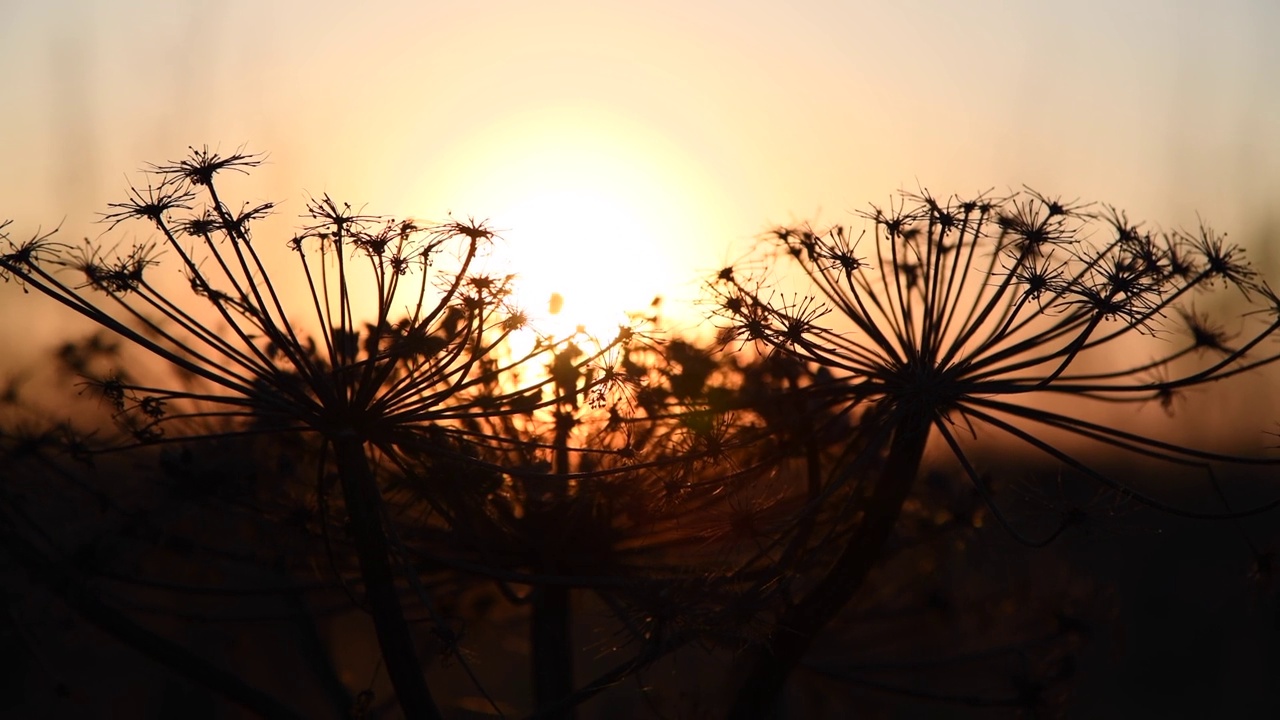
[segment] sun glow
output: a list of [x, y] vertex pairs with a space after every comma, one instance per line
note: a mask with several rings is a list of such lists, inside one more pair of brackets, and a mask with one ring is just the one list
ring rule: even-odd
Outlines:
[[441, 163], [443, 167], [462, 169], [443, 190], [456, 203], [455, 208], [485, 218], [501, 238], [494, 249], [494, 267], [516, 274], [516, 300], [542, 333], [564, 338], [580, 327], [599, 339], [612, 338], [633, 313], [650, 313], [656, 297], [663, 297], [663, 313], [679, 317], [697, 290], [697, 271], [717, 252], [715, 243], [707, 243], [718, 203], [704, 175], [664, 138], [616, 115], [579, 108], [562, 108], [513, 117], [473, 130]]
[[656, 296], [662, 294], [664, 276], [670, 272], [669, 261], [652, 247], [659, 230], [622, 196], [588, 186], [548, 188], [533, 192], [501, 214], [503, 225], [507, 259], [517, 276], [516, 285], [520, 303], [528, 312], [538, 328], [557, 336], [564, 336], [582, 325], [593, 336], [607, 337], [628, 321], [628, 312], [646, 311]]

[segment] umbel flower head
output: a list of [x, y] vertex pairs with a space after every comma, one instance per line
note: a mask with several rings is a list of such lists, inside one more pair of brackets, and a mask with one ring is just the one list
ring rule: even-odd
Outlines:
[[[89, 380], [137, 444], [178, 440], [193, 427], [218, 426], [235, 433], [301, 432], [319, 439], [324, 466], [336, 466], [383, 658], [403, 709], [409, 717], [436, 717], [395, 585], [396, 544], [374, 468], [384, 462], [406, 471], [431, 453], [464, 463], [478, 456], [467, 448], [490, 439], [475, 431], [477, 418], [518, 415], [566, 404], [563, 392], [590, 392], [592, 387], [564, 389], [543, 371], [549, 358], [569, 357], [560, 374], [587, 375], [629, 332], [591, 352], [562, 353], [568, 341], [540, 340], [521, 356], [512, 355], [506, 340], [527, 325], [525, 314], [511, 302], [512, 276], [486, 274], [478, 269], [495, 234], [483, 223], [454, 221], [431, 224], [383, 219], [323, 197], [309, 201], [300, 231], [287, 243], [296, 264], [288, 271], [304, 290], [287, 295], [253, 234], [255, 224], [275, 208], [271, 203], [232, 206], [219, 195], [217, 177], [226, 171], [249, 172], [262, 158], [241, 152], [224, 155], [203, 148], [176, 163], [151, 166], [148, 185], [131, 188], [127, 201], [113, 204], [104, 219], [112, 226], [140, 219], [160, 235], [122, 251], [59, 243], [45, 233], [20, 244], [0, 235], [0, 277], [41, 293], [185, 374], [182, 382], [148, 381], [145, 372], [118, 373]], [[176, 267], [186, 276], [185, 289], [158, 277], [157, 269]]]
[[[1249, 459], [1183, 447], [1076, 416], [1083, 403], [1162, 403], [1168, 410], [1177, 393], [1257, 369], [1280, 357], [1261, 344], [1280, 328], [1280, 302], [1245, 260], [1243, 250], [1203, 224], [1196, 232], [1149, 233], [1112, 208], [1098, 210], [1027, 191], [1009, 197], [939, 200], [927, 193], [904, 195], [888, 207], [861, 213], [871, 226], [871, 234], [841, 225], [820, 231], [808, 226], [780, 227], [768, 235], [804, 273], [817, 295], [788, 300], [755, 278], [740, 278], [731, 268], [722, 271], [712, 285], [727, 336], [798, 357], [825, 369], [826, 382], [815, 384], [809, 392], [850, 412], [865, 411], [864, 433], [880, 427], [883, 441], [904, 428], [941, 437], [982, 492], [987, 490], [962, 450], [961, 437], [993, 431], [1016, 439], [1126, 495], [1165, 510], [1198, 517], [1233, 515], [1232, 511], [1184, 511], [1117, 482], [1062, 445], [1041, 438], [1067, 435], [1148, 458], [1193, 466]], [[1195, 309], [1195, 301], [1214, 291], [1232, 290], [1266, 317], [1245, 337], [1234, 337]], [[1158, 342], [1134, 346], [1137, 337]]]
[[[863, 584], [892, 531], [915, 482], [928, 441], [937, 436], [950, 450], [998, 522], [1025, 544], [1044, 545], [1084, 518], [1082, 509], [1068, 509], [1047, 528], [1023, 529], [1004, 512], [961, 442], [968, 436], [1012, 440], [1042, 453], [1069, 470], [1141, 503], [1189, 517], [1236, 517], [1274, 507], [1277, 502], [1242, 509], [1229, 501], [1212, 472], [1214, 462], [1273, 463], [1277, 461], [1190, 448], [1087, 418], [1089, 404], [1170, 402], [1177, 393], [1261, 368], [1280, 357], [1263, 343], [1280, 330], [1280, 299], [1256, 277], [1239, 248], [1203, 225], [1194, 233], [1149, 234], [1112, 208], [1098, 210], [1029, 191], [1008, 196], [940, 200], [926, 192], [906, 195], [862, 214], [872, 229], [781, 227], [768, 234], [777, 257], [801, 271], [813, 293], [791, 297], [737, 267], [724, 268], [710, 284], [727, 342], [747, 343], [812, 364], [815, 378], [803, 391], [812, 407], [826, 408], [838, 422], [849, 422], [841, 455], [796, 527], [822, 507], [835, 508], [842, 528], [825, 547], [825, 573], [782, 610], [774, 632], [753, 658], [730, 718], [771, 717], [787, 677], [818, 635]], [[1176, 507], [1134, 483], [1119, 480], [1098, 466], [1095, 451], [1104, 449], [1205, 473], [1221, 504], [1193, 509]], [[1253, 328], [1236, 338], [1198, 314], [1193, 303], [1216, 289], [1262, 305], [1245, 320]]]
[[[260, 156], [238, 153], [223, 156], [205, 148], [177, 163], [150, 167], [153, 183], [131, 189], [128, 201], [113, 204], [103, 219], [112, 226], [140, 218], [158, 230], [160, 238], [109, 252], [87, 241], [80, 247], [53, 241], [50, 233], [19, 244], [3, 236], [0, 276], [33, 288], [205, 383], [199, 391], [128, 382], [121, 377], [96, 378], [92, 383], [136, 437], [152, 440], [193, 415], [248, 419], [260, 430], [303, 430], [327, 438], [351, 435], [389, 452], [434, 422], [446, 426], [471, 414], [511, 412], [511, 406], [554, 405], [551, 379], [518, 387], [494, 380], [551, 353], [553, 345], [539, 342], [527, 357], [499, 359], [497, 351], [512, 333], [527, 326], [526, 314], [511, 302], [513, 276], [490, 276], [476, 270], [495, 234], [483, 223], [454, 221], [432, 224], [392, 220], [365, 214], [326, 196], [308, 202], [301, 230], [287, 242], [298, 264], [288, 274], [305, 281], [304, 292], [285, 296], [253, 237], [253, 224], [275, 209], [271, 202], [233, 209], [218, 196], [214, 176], [227, 170], [246, 171], [260, 165]], [[165, 269], [180, 268], [189, 292], [175, 292], [171, 283], [157, 279], [163, 255]], [[583, 368], [599, 360], [598, 353], [578, 359]]]

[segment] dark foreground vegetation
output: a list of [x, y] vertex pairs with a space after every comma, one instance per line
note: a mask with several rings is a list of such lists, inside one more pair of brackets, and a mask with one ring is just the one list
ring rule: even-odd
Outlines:
[[146, 239], [82, 243], [3, 227], [0, 278], [22, 289], [5, 311], [80, 316], [97, 329], [67, 342], [33, 379], [74, 389], [56, 405], [17, 378], [8, 385], [0, 446], [0, 564], [6, 663], [0, 710], [30, 717], [958, 717], [1051, 717], [1077, 711], [1280, 713], [1273, 677], [1280, 666], [1276, 572], [1277, 457], [1262, 430], [1243, 428], [1232, 448], [1187, 447], [1125, 419], [1149, 407], [1196, 421], [1195, 407], [1262, 375], [1277, 358], [1280, 300], [1232, 243], [1206, 226], [1189, 233], [1147, 231], [1117, 210], [1027, 192], [942, 199], [921, 191], [864, 213], [865, 227], [778, 227], [749, 258], [707, 280], [709, 334], [681, 337], [665, 331], [656, 305], [609, 338], [542, 336], [514, 300], [514, 278], [492, 270], [493, 233], [483, 222], [386, 220], [325, 197], [311, 200], [292, 239], [253, 235], [274, 206], [225, 200], [224, 182], [259, 165], [258, 156], [201, 151], [157, 167], [103, 218]]

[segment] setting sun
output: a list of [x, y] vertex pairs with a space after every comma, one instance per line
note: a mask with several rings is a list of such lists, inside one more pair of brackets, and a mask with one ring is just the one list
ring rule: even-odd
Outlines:
[[691, 299], [697, 286], [697, 268], [714, 264], [701, 237], [710, 232], [706, 219], [718, 200], [702, 173], [665, 139], [621, 119], [591, 108], [565, 107], [510, 117], [475, 130], [441, 160], [441, 167], [460, 170], [460, 176], [449, 173], [448, 193], [462, 203], [461, 208], [482, 208], [489, 225], [501, 236], [499, 255], [503, 267], [516, 274], [518, 300], [543, 331], [562, 336], [583, 325], [593, 335], [608, 336], [627, 320], [627, 313], [647, 311], [656, 297], [678, 301]]
[[0, 59], [7, 110], [0, 121], [0, 631], [5, 642], [3, 717], [515, 718], [768, 720], [837, 717], [1280, 717], [1280, 263], [1279, 2], [968, 2], [674, 2], [240, 2], [17, 0], [0, 4]]
[[626, 320], [625, 311], [644, 310], [653, 298], [655, 283], [668, 274], [675, 258], [665, 257], [647, 241], [657, 235], [657, 228], [621, 194], [583, 184], [577, 187], [540, 188], [501, 212], [501, 226], [514, 228], [504, 233], [513, 270], [518, 274], [516, 285], [520, 304], [536, 319], [553, 323], [550, 329], [556, 336], [581, 324], [593, 334], [608, 334]]

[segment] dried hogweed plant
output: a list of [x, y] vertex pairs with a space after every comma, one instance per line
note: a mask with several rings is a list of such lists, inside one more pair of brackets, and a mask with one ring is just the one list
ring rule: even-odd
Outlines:
[[[552, 372], [566, 391], [555, 408], [531, 409], [527, 414], [476, 418], [471, 432], [506, 442], [476, 446], [486, 461], [512, 478], [476, 505], [468, 516], [446, 519], [437, 514], [403, 534], [410, 552], [421, 562], [466, 569], [469, 576], [497, 588], [510, 604], [529, 607], [535, 717], [568, 717], [575, 706], [693, 642], [732, 643], [768, 596], [773, 573], [755, 548], [765, 533], [737, 519], [757, 504], [756, 495], [777, 464], [770, 449], [759, 440], [758, 422], [747, 409], [730, 410], [743, 373], [728, 357], [678, 338], [660, 346], [634, 341], [584, 371], [564, 372], [566, 347], [552, 360]], [[607, 661], [607, 670], [576, 688], [573, 682], [575, 646], [585, 644], [570, 628], [571, 608], [591, 596], [609, 612], [597, 614], [597, 662]], [[408, 513], [438, 500], [439, 487], [414, 484], [423, 490], [402, 504]]]
[[[538, 340], [527, 353], [513, 357], [506, 340], [527, 325], [526, 315], [511, 302], [512, 276], [484, 274], [480, 267], [495, 234], [481, 222], [422, 224], [367, 215], [325, 197], [309, 201], [302, 228], [288, 243], [297, 264], [286, 272], [303, 279], [303, 291], [286, 295], [253, 235], [254, 224], [274, 210], [271, 203], [233, 207], [219, 195], [216, 178], [227, 171], [246, 173], [260, 164], [260, 156], [240, 152], [224, 155], [203, 148], [176, 163], [151, 166], [148, 185], [131, 188], [129, 200], [112, 205], [104, 219], [111, 227], [137, 219], [154, 227], [160, 237], [122, 251], [61, 242], [50, 232], [19, 242], [4, 234], [0, 277], [48, 297], [179, 371], [182, 381], [154, 380], [174, 375], [147, 369], [92, 378], [88, 383], [110, 406], [127, 436], [122, 446], [186, 441], [213, 426], [225, 434], [300, 433], [319, 441], [318, 485], [322, 503], [328, 477], [335, 470], [382, 656], [401, 707], [408, 717], [438, 717], [396, 583], [407, 571], [403, 547], [392, 524], [381, 479], [389, 469], [421, 480], [428, 455], [438, 464], [480, 462], [472, 446], [485, 444], [478, 419], [512, 416], [564, 405], [555, 378], [542, 371], [553, 356], [567, 365], [562, 371], [584, 374], [629, 336], [625, 334], [591, 352], [564, 353], [566, 341]], [[175, 266], [186, 276], [185, 289], [174, 290], [157, 272]], [[470, 502], [487, 491], [430, 494], [442, 501]], [[450, 516], [466, 509], [437, 507], [433, 510]]]
[[[1229, 504], [1210, 468], [1215, 463], [1272, 464], [1274, 460], [1191, 448], [1087, 418], [1088, 407], [1104, 403], [1169, 403], [1181, 392], [1253, 371], [1280, 358], [1266, 343], [1280, 328], [1280, 299], [1251, 269], [1241, 248], [1203, 225], [1195, 232], [1147, 233], [1114, 208], [1097, 209], [1028, 191], [1008, 197], [940, 200], [924, 191], [863, 212], [871, 233], [845, 228], [780, 227], [769, 234], [775, 252], [801, 271], [813, 295], [789, 297], [761, 277], [726, 267], [710, 284], [727, 339], [800, 359], [817, 368], [820, 377], [803, 390], [810, 402], [830, 409], [850, 423], [847, 449], [808, 512], [821, 503], [838, 506], [844, 516], [825, 574], [779, 616], [777, 629], [756, 656], [733, 713], [739, 718], [774, 712], [782, 686], [817, 634], [855, 594], [891, 533], [921, 466], [927, 442], [936, 437], [952, 453], [998, 522], [1026, 544], [1046, 544], [1080, 519], [1080, 512], [1063, 512], [1056, 525], [1036, 536], [1010, 519], [965, 450], [968, 438], [1013, 439], [1130, 500], [1190, 518], [1233, 518], [1264, 511], [1277, 503], [1242, 509]], [[1221, 500], [1219, 509], [1182, 509], [1101, 469], [1093, 456], [1102, 449], [1201, 472]], [[1236, 335], [1215, 324], [1194, 307], [1214, 292], [1230, 291], [1251, 306]]]

